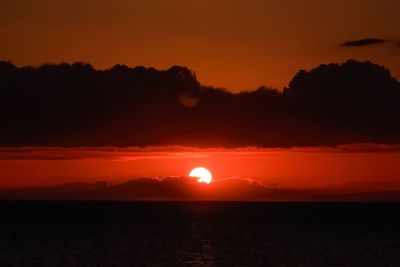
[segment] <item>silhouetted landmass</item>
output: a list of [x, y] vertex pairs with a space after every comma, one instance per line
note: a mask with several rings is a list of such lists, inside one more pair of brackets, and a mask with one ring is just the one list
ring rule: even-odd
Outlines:
[[373, 45], [380, 44], [386, 42], [387, 42], [387, 40], [376, 38], [364, 38], [366, 39], [361, 39], [357, 40], [347, 41], [341, 44], [341, 46], [350, 47], [356, 47]]
[[161, 179], [148, 177], [141, 177], [124, 183], [113, 185], [108, 185], [107, 182], [88, 183], [80, 182], [63, 184], [56, 186], [4, 189], [0, 189], [0, 200], [77, 200], [81, 201], [86, 200], [132, 200], [193, 201], [197, 200], [206, 201], [400, 201], [400, 192], [396, 191], [363, 192], [351, 193], [339, 193], [334, 191], [324, 190], [299, 190], [267, 186], [252, 180], [237, 178], [229, 178], [214, 181], [211, 185], [196, 182], [196, 179], [189, 177], [166, 177]]
[[96, 70], [90, 65], [81, 63], [53, 65], [45, 65], [38, 67], [17, 67], [9, 62], [0, 62], [0, 146], [136, 146], [159, 145], [222, 146], [230, 147], [255, 145], [260, 146], [306, 146], [369, 142], [376, 143], [395, 143], [400, 141], [400, 84], [384, 67], [370, 63], [350, 60], [342, 64], [321, 65], [309, 71], [300, 70], [283, 92], [263, 87], [253, 91], [233, 93], [223, 89], [203, 86], [198, 82], [194, 73], [187, 68], [177, 66], [161, 71], [151, 68], [137, 67], [131, 68], [120, 64], [106, 70]]

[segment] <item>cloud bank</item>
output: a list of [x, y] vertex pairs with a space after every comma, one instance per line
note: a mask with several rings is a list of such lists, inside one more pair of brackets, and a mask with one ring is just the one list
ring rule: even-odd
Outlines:
[[119, 64], [107, 70], [95, 70], [90, 65], [81, 63], [53, 65], [45, 65], [38, 67], [17, 67], [9, 62], [0, 62], [0, 146], [7, 147], [34, 146], [88, 147], [101, 146], [173, 146], [210, 147], [245, 147], [249, 146], [268, 147], [315, 146], [334, 146], [351, 143], [400, 143], [400, 84], [384, 67], [368, 62], [359, 62], [350, 60], [342, 64], [321, 65], [309, 71], [302, 70], [297, 73], [283, 92], [263, 87], [253, 91], [234, 93], [222, 89], [201, 85], [193, 72], [184, 67], [175, 66], [167, 70], [140, 67], [130, 68]]

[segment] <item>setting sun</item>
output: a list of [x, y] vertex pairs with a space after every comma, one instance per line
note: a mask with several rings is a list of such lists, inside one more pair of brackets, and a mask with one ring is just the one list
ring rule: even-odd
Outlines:
[[201, 182], [209, 184], [212, 182], [212, 176], [211, 172], [207, 169], [202, 167], [196, 167], [198, 168], [194, 168], [189, 174], [190, 177], [194, 177], [198, 178], [197, 182]]

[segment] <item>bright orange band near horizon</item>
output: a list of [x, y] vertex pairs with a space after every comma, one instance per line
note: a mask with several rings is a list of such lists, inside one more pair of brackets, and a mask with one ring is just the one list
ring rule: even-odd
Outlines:
[[398, 146], [382, 145], [355, 145], [339, 148], [318, 147], [312, 148], [264, 149], [260, 148], [220, 149], [202, 149], [179, 147], [123, 148], [33, 148], [0, 149], [0, 167], [1, 171], [0, 188], [25, 187], [51, 185], [80, 181], [85, 182], [106, 181], [112, 184], [116, 184], [140, 177], [151, 177], [186, 176], [194, 167], [203, 166], [212, 172], [214, 181], [226, 178], [235, 177], [253, 180], [268, 186], [301, 189], [326, 189], [348, 191], [389, 190], [400, 189], [400, 171], [398, 164], [400, 157], [400, 150]]

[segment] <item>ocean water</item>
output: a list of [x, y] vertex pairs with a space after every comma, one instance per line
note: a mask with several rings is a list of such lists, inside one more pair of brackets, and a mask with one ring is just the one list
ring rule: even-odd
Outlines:
[[0, 202], [0, 266], [308, 266], [400, 266], [400, 204], [396, 203], [267, 203], [245, 202]]

